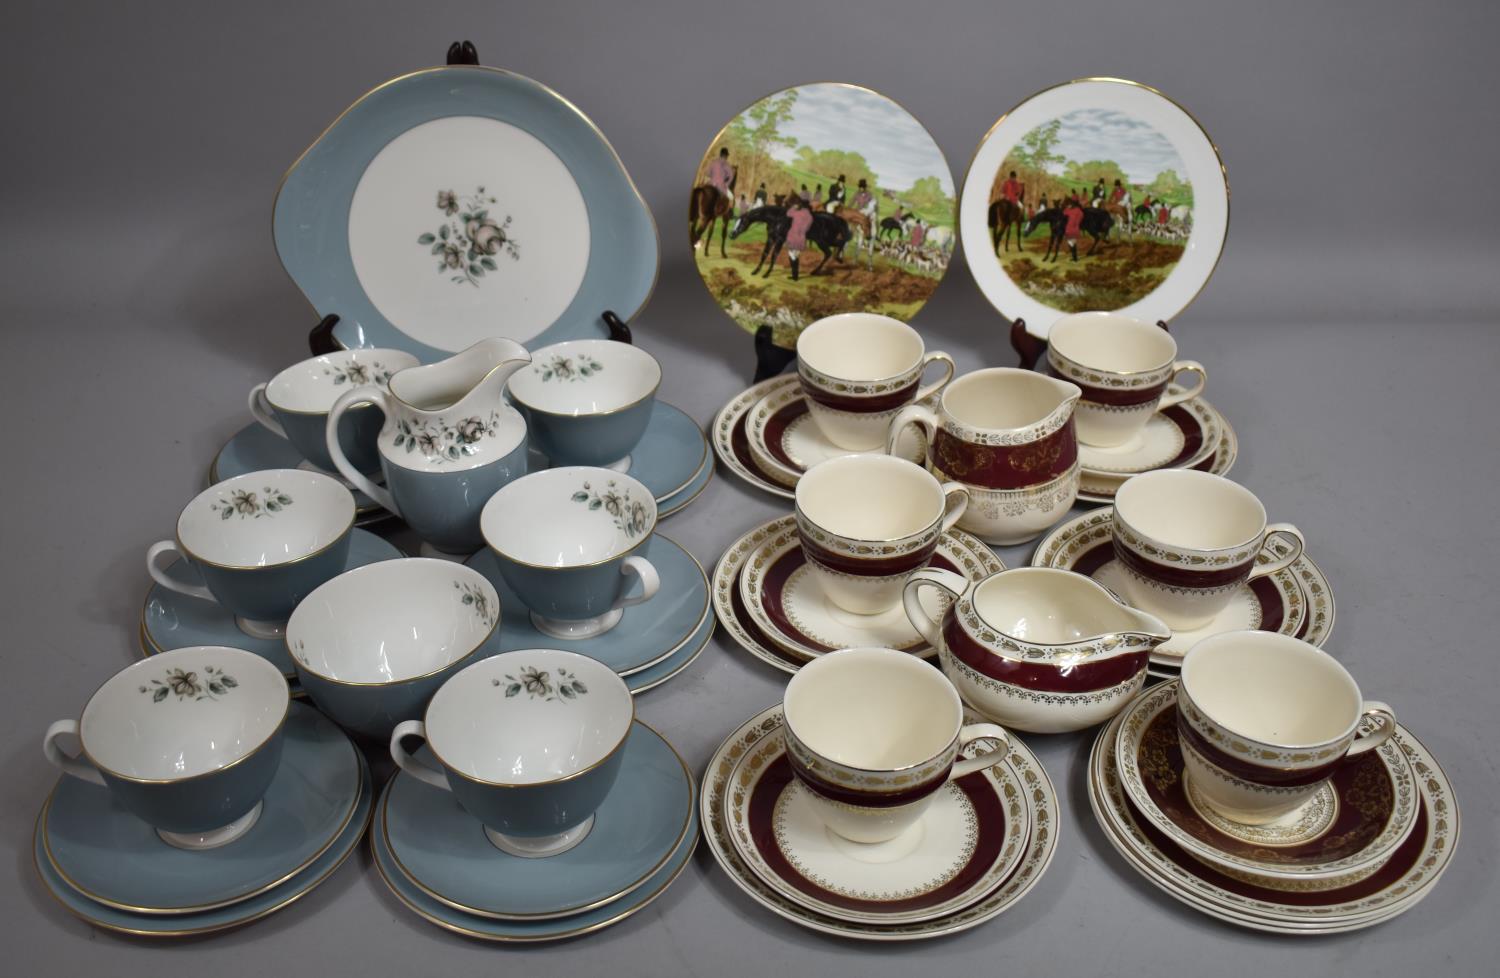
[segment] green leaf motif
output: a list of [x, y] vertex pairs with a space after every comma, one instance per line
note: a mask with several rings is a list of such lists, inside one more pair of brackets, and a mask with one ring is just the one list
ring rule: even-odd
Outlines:
[[592, 511], [600, 509], [602, 505], [602, 500], [598, 499], [594, 499], [590, 501], [588, 508]]
[[480, 264], [485, 268], [492, 271], [497, 270], [498, 266], [491, 257], [486, 256], [480, 258]]
[[522, 687], [519, 683], [513, 683], [506, 687], [505, 696], [508, 698], [515, 696], [520, 692]]
[[428, 233], [424, 233], [418, 237], [418, 244], [432, 244], [436, 239], [435, 235]]
[[162, 686], [154, 692], [152, 699], [153, 702], [162, 702], [167, 696], [169, 691], [166, 686]]
[[441, 238], [446, 241], [449, 236], [449, 230], [448, 225], [444, 224], [440, 229], [439, 233]]
[[231, 518], [232, 512], [232, 508], [226, 507], [221, 510], [221, 520], [227, 520]]
[[468, 265], [468, 269], [471, 274], [478, 275], [484, 275], [484, 270], [476, 263], [472, 262]]
[[586, 502], [589, 498], [589, 494], [584, 491], [578, 491], [573, 494], [572, 501], [577, 502]]
[[223, 686], [227, 688], [237, 688], [238, 684], [234, 678], [229, 676], [223, 676], [221, 681]]

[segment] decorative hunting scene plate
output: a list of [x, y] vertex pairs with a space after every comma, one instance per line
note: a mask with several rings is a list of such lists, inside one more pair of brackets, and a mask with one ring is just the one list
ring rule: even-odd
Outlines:
[[653, 218], [613, 149], [589, 119], [554, 91], [528, 78], [492, 67], [450, 66], [403, 75], [371, 91], [344, 112], [290, 168], [277, 195], [272, 226], [281, 262], [320, 315], [337, 314], [334, 338], [345, 347], [382, 346], [405, 349], [428, 363], [491, 335], [501, 322], [506, 336], [534, 347], [565, 340], [606, 335], [600, 314], [608, 308], [628, 320], [644, 304], [655, 283], [660, 250]]
[[965, 180], [960, 207], [960, 232], [971, 272], [989, 301], [1009, 319], [1023, 318], [1030, 333], [1044, 338], [1059, 315], [1083, 311], [1118, 311], [1147, 321], [1172, 320], [1203, 288], [1219, 260], [1228, 224], [1228, 187], [1222, 162], [1207, 134], [1183, 108], [1152, 88], [1122, 79], [1080, 79], [1039, 92], [1002, 117], [980, 143]]
[[771, 325], [775, 345], [791, 349], [802, 327], [835, 313], [858, 311], [885, 314], [906, 322], [925, 304], [947, 270], [955, 245], [956, 205], [954, 184], [946, 159], [928, 131], [897, 103], [869, 89], [845, 83], [817, 83], [784, 89], [758, 101], [730, 121], [713, 140], [698, 168], [689, 203], [689, 231], [696, 268], [714, 299], [735, 322], [750, 333]]

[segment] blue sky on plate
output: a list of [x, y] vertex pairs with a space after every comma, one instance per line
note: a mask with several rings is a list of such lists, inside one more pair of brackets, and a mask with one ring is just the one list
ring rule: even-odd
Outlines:
[[[1078, 163], [1099, 160], [1117, 162], [1134, 183], [1150, 183], [1162, 170], [1173, 169], [1180, 178], [1186, 179], [1186, 167], [1172, 144], [1160, 133], [1148, 124], [1119, 111], [1099, 108], [1083, 108], [1063, 115], [1059, 141], [1052, 151]], [[1048, 170], [1058, 175], [1063, 172], [1063, 166], [1055, 164]]]
[[[791, 119], [780, 132], [815, 150], [832, 149], [857, 152], [864, 156], [882, 187], [905, 191], [923, 176], [937, 176], [945, 193], [954, 195], [953, 178], [938, 146], [916, 119], [891, 100], [869, 91], [831, 83], [797, 86], [798, 96]], [[772, 153], [778, 160], [789, 163], [794, 159], [797, 147], [777, 147]]]

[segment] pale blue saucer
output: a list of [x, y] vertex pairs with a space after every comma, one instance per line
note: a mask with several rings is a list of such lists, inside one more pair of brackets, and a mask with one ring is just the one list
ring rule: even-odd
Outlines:
[[[258, 423], [252, 422], [235, 434], [222, 448], [211, 464], [208, 477], [210, 485], [245, 473], [269, 469], [301, 467], [306, 460], [291, 442], [273, 433]], [[356, 506], [356, 525], [365, 525], [389, 518], [393, 515], [360, 491], [351, 488]]]
[[[187, 596], [153, 583], [143, 606], [141, 625], [143, 652], [148, 655], [190, 646], [207, 645], [229, 646], [254, 652], [273, 662], [290, 680], [295, 680], [295, 670], [283, 639], [256, 639], [241, 631], [235, 623], [233, 614], [214, 602]], [[395, 546], [369, 531], [356, 528], [351, 533], [349, 555], [345, 570], [403, 556]], [[179, 559], [164, 570], [168, 576], [186, 583], [201, 583], [191, 568]]]
[[537, 919], [569, 916], [618, 900], [639, 887], [666, 864], [688, 833], [694, 806], [695, 783], [684, 761], [656, 731], [637, 720], [626, 742], [618, 780], [596, 812], [593, 827], [580, 843], [563, 853], [545, 858], [524, 858], [505, 853], [488, 840], [481, 823], [469, 814], [451, 793], [399, 773], [376, 811], [390, 854], [399, 871], [427, 895], [452, 908], [480, 916], [507, 919]]
[[[535, 629], [523, 603], [505, 583], [495, 554], [486, 547], [464, 562], [490, 580], [499, 594], [502, 612], [500, 625], [491, 641], [497, 652], [529, 648], [555, 648], [591, 656], [627, 678], [663, 661], [685, 648], [710, 616], [708, 578], [694, 557], [672, 540], [658, 533], [652, 536], [642, 553], [657, 569], [661, 584], [655, 597], [643, 604], [625, 608], [618, 626], [595, 638], [571, 641], [550, 637]], [[633, 583], [628, 593], [637, 593], [639, 584]]]
[[717, 624], [715, 616], [710, 614], [686, 644], [672, 655], [648, 668], [623, 678], [634, 695], [664, 684], [684, 670], [696, 660], [709, 641]]
[[684, 509], [698, 497], [711, 481], [714, 474], [714, 462], [711, 455], [705, 462], [699, 473], [685, 488], [658, 502], [658, 519], [664, 519]]
[[[683, 410], [656, 399], [645, 433], [630, 454], [630, 463], [627, 474], [647, 487], [657, 501], [659, 518], [690, 501], [695, 494], [692, 487], [706, 483], [705, 473], [711, 470], [711, 453], [706, 436], [700, 427]], [[545, 455], [533, 448], [530, 460], [532, 471], [550, 465]]]
[[176, 914], [144, 914], [128, 912], [91, 900], [68, 885], [49, 862], [44, 848], [41, 816], [34, 839], [34, 864], [46, 889], [71, 913], [99, 927], [116, 932], [146, 936], [167, 937], [195, 935], [236, 927], [268, 915], [289, 905], [330, 877], [355, 849], [368, 824], [372, 807], [373, 787], [367, 764], [358, 751], [352, 751], [358, 769], [359, 791], [352, 815], [334, 841], [305, 868], [280, 884], [240, 901], [213, 910]]
[[352, 818], [362, 783], [356, 748], [336, 725], [309, 706], [294, 703], [287, 714], [282, 761], [265, 795], [260, 817], [243, 837], [220, 848], [196, 851], [181, 850], [162, 841], [151, 826], [113, 802], [109, 790], [66, 775], [58, 780], [41, 823], [41, 843], [52, 868], [77, 891], [97, 902], [138, 913], [173, 914], [210, 910], [243, 900], [280, 884], [310, 866], [337, 839]]
[[[531, 942], [555, 940], [578, 936], [615, 924], [641, 910], [663, 893], [689, 863], [699, 835], [698, 817], [695, 804], [689, 816], [688, 832], [663, 865], [649, 876], [645, 882], [621, 897], [597, 907], [568, 916], [525, 920], [504, 920], [467, 913], [447, 905], [427, 894], [408, 879], [396, 865], [379, 819], [371, 826], [371, 848], [378, 872], [397, 898], [415, 913], [442, 928], [472, 937], [501, 942]], [[385, 788], [388, 797], [394, 783]]]

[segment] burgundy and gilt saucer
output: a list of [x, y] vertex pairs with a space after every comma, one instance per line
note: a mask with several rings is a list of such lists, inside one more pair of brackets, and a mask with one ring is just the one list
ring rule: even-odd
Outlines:
[[[788, 651], [771, 638], [767, 631], [773, 632], [784, 641], [789, 641], [783, 632], [768, 625], [764, 628], [757, 623], [743, 599], [740, 585], [741, 575], [751, 556], [770, 539], [789, 533], [795, 541], [796, 531], [795, 516], [788, 515], [751, 529], [729, 547], [716, 565], [711, 580], [711, 594], [716, 617], [735, 642], [758, 659], [784, 672], [794, 673], [821, 651]], [[980, 577], [999, 571], [1004, 566], [982, 542], [962, 531], [952, 530], [943, 538], [957, 541], [968, 552], [956, 562], [962, 564], [972, 563]]]
[[[1150, 674], [1169, 679], [1174, 676], [1187, 650], [1204, 638], [1230, 630], [1254, 629], [1290, 635], [1320, 647], [1328, 638], [1334, 619], [1334, 602], [1322, 571], [1305, 554], [1282, 572], [1256, 579], [1241, 586], [1224, 610], [1205, 626], [1175, 632], [1173, 637], [1152, 652]], [[1059, 525], [1040, 542], [1031, 562], [1032, 566], [1060, 568], [1085, 574], [1118, 593], [1121, 571], [1115, 559], [1112, 542], [1113, 508], [1090, 512]], [[1268, 538], [1263, 554], [1269, 559], [1279, 556], [1289, 544], [1277, 537]]]
[[[1121, 451], [1092, 448], [1080, 444], [1080, 485], [1078, 498], [1081, 503], [1112, 503], [1116, 491], [1131, 476], [1159, 468], [1190, 468], [1218, 475], [1225, 475], [1237, 460], [1239, 449], [1237, 434], [1227, 420], [1207, 400], [1197, 398], [1159, 411], [1148, 425], [1146, 435], [1139, 444]], [[1180, 442], [1169, 458], [1167, 453]]]
[[[808, 798], [809, 789], [794, 776], [781, 736], [768, 736], [740, 757], [729, 777], [736, 789], [728, 799], [729, 835], [739, 855], [758, 877], [785, 897], [819, 913], [849, 921], [892, 924], [911, 923], [947, 916], [982, 898], [1014, 870], [1025, 851], [1028, 821], [1021, 799], [1019, 774], [1004, 763], [943, 785], [918, 823], [892, 841], [875, 844], [851, 843], [827, 830]], [[978, 714], [968, 714], [965, 722], [981, 722]], [[986, 750], [993, 742], [979, 741]]]
[[[772, 390], [750, 409], [745, 419], [749, 453], [761, 471], [785, 486], [794, 487], [804, 472], [818, 462], [852, 453], [828, 440], [810, 414], [807, 398], [798, 383]], [[893, 454], [918, 464], [925, 460], [925, 439], [917, 425], [907, 425], [900, 434]]]
[[[854, 614], [837, 607], [827, 596], [818, 576], [807, 563], [794, 519], [787, 520], [784, 530], [767, 536], [750, 554], [739, 576], [739, 592], [743, 607], [758, 630], [782, 651], [805, 660], [837, 649], [869, 646], [899, 649], [925, 657], [935, 652], [912, 625], [900, 603], [882, 613], [870, 615]], [[1004, 568], [1001, 562], [986, 551], [987, 559], [979, 554], [980, 545], [960, 531], [950, 531], [940, 537], [930, 565], [962, 574], [970, 580], [978, 580]], [[928, 614], [939, 619], [946, 607], [938, 589], [923, 589], [920, 597]]]

